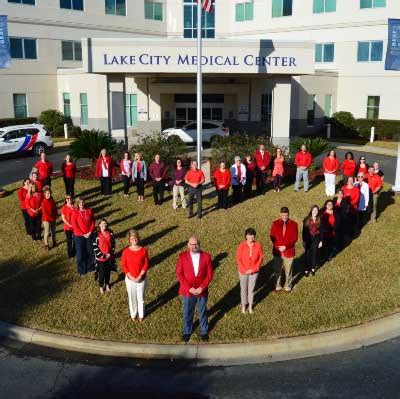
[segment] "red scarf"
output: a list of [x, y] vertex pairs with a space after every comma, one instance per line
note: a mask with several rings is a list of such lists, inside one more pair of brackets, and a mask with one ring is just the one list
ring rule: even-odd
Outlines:
[[104, 254], [111, 254], [111, 236], [109, 232], [107, 231], [103, 232], [99, 232], [99, 236], [98, 234], [99, 240], [99, 247], [100, 251]]
[[241, 179], [241, 165], [237, 165], [237, 174], [238, 180], [240, 183]]

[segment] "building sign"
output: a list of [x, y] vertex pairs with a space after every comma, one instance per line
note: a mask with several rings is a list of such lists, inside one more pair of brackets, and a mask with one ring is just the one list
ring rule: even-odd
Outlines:
[[385, 70], [400, 70], [400, 19], [388, 19], [388, 44], [387, 49], [385, 66]]
[[7, 16], [3, 15], [0, 15], [0, 68], [7, 68], [10, 66], [11, 62], [9, 43], [7, 27]]

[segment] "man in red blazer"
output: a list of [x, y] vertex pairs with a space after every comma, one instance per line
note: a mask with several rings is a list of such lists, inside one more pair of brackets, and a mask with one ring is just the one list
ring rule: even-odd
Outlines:
[[183, 299], [183, 341], [188, 342], [192, 333], [194, 312], [197, 303], [200, 326], [201, 339], [208, 342], [208, 323], [207, 310], [208, 288], [213, 276], [213, 268], [210, 254], [200, 250], [200, 242], [196, 237], [192, 236], [188, 242], [188, 250], [180, 254], [178, 260], [176, 267], [177, 280], [180, 284], [179, 293]]
[[276, 280], [275, 289], [276, 292], [280, 292], [282, 289], [281, 281], [282, 277], [282, 271], [285, 270], [285, 284], [284, 289], [287, 293], [291, 291], [292, 277], [292, 266], [295, 253], [295, 245], [298, 240], [298, 224], [289, 218], [289, 209], [286, 207], [282, 207], [280, 211], [280, 218], [274, 221], [272, 224], [270, 232], [270, 237], [273, 244], [274, 266], [274, 272]]
[[270, 164], [270, 155], [269, 151], [265, 149], [265, 145], [260, 143], [259, 149], [255, 152], [255, 157], [257, 169], [256, 179], [257, 193], [258, 195], [265, 194], [266, 188], [267, 176]]

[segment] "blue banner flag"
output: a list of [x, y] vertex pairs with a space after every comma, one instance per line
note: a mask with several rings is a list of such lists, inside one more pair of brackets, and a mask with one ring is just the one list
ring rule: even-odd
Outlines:
[[10, 50], [9, 43], [7, 27], [7, 16], [3, 15], [0, 15], [0, 68], [6, 68], [10, 66], [11, 62]]
[[388, 19], [388, 42], [386, 58], [385, 66], [385, 70], [393, 70], [400, 71], [400, 19]]

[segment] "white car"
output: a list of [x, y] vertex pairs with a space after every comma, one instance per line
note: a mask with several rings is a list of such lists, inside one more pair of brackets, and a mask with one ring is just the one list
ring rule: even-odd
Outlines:
[[41, 124], [28, 124], [24, 125], [11, 126], [0, 128], [0, 155], [12, 154], [13, 153], [33, 152], [34, 155], [40, 155], [41, 152], [45, 151], [53, 146], [53, 142], [51, 137], [51, 133]]
[[[229, 136], [229, 129], [223, 123], [219, 123], [210, 121], [203, 121], [202, 126], [202, 142], [210, 143], [218, 136], [222, 137]], [[169, 128], [164, 130], [163, 133], [167, 134], [168, 137], [175, 136], [179, 137], [186, 143], [196, 143], [197, 139], [197, 122], [191, 122], [179, 128]]]

